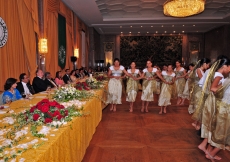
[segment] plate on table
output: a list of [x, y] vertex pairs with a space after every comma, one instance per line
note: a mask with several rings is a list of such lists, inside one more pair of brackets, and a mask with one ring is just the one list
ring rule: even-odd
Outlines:
[[9, 106], [5, 105], [0, 105], [0, 110], [3, 109], [9, 108]]
[[47, 92], [43, 91], [45, 92], [41, 92], [38, 94], [47, 94]]

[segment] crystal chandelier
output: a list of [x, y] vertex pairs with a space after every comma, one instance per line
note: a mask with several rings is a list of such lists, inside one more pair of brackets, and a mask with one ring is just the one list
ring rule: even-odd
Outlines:
[[168, 16], [179, 17], [185, 17], [195, 15], [200, 13], [204, 11], [205, 5], [205, 0], [167, 0], [164, 4], [163, 6], [164, 10], [164, 14]]

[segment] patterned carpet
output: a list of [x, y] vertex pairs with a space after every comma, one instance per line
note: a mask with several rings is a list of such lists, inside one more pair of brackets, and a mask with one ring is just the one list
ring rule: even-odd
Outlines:
[[[118, 106], [117, 107], [117, 112], [110, 112], [109, 107], [103, 110], [103, 118], [96, 131], [86, 152], [83, 162], [204, 162], [208, 161], [205, 157], [203, 152], [197, 149], [198, 144], [202, 141], [198, 135], [198, 132], [191, 126], [192, 120], [187, 111], [188, 103], [184, 106], [175, 106], [176, 101], [173, 101], [171, 106], [167, 109], [167, 114], [159, 115], [159, 108], [157, 105], [157, 96], [155, 96], [155, 101], [150, 104], [149, 109], [149, 113], [140, 113], [141, 103], [140, 99], [141, 91], [138, 95], [138, 100], [135, 104], [133, 113], [129, 113], [129, 104], [125, 101], [125, 97], [123, 95], [123, 104]], [[219, 154], [222, 158], [221, 162], [230, 162], [230, 152], [226, 151], [221, 151]]]

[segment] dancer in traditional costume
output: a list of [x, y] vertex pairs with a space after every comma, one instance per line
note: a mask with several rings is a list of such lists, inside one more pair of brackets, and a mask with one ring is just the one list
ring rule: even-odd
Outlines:
[[[228, 84], [223, 84], [225, 79], [224, 78], [229, 74], [230, 66], [229, 68], [230, 63], [229, 59], [224, 59], [220, 60], [212, 66], [208, 75], [205, 83], [204, 88], [209, 88], [209, 83], [210, 85], [211, 80], [213, 80], [211, 84], [210, 92], [205, 102], [202, 114], [202, 122], [201, 133], [201, 137], [204, 138], [203, 142], [197, 147], [206, 153], [206, 158], [207, 158], [213, 161], [218, 160], [222, 159], [215, 154], [220, 150], [218, 149], [213, 149], [211, 145], [209, 145], [207, 149], [206, 147], [208, 142], [212, 144], [212, 145], [219, 146], [214, 144], [215, 142], [219, 143], [216, 141], [211, 141], [212, 139], [213, 133], [219, 133], [215, 131], [220, 131], [220, 134], [223, 133], [225, 134], [225, 131], [229, 131], [229, 126], [228, 128], [222, 127], [224, 123], [220, 120], [218, 124], [217, 123], [217, 118], [218, 110], [219, 108], [223, 108], [223, 92], [227, 92], [225, 88], [228, 88]], [[221, 130], [216, 130], [215, 128], [219, 123], [222, 128]], [[220, 135], [218, 138], [222, 138], [224, 137]], [[221, 112], [225, 113], [226, 116], [226, 112]]]
[[133, 112], [133, 103], [135, 102], [138, 90], [139, 90], [138, 85], [141, 74], [139, 70], [140, 69], [136, 69], [136, 65], [135, 62], [132, 62], [130, 66], [131, 66], [131, 69], [128, 69], [127, 72], [131, 75], [133, 76], [131, 78], [130, 76], [127, 82], [126, 95], [127, 93], [126, 100], [126, 101], [130, 102], [130, 107], [129, 111], [132, 112]]
[[[192, 114], [196, 110], [199, 98], [200, 94], [201, 96], [201, 92], [202, 88], [201, 88], [198, 83], [199, 81], [202, 77], [204, 73], [204, 71], [208, 69], [209, 67], [210, 61], [211, 63], [210, 59], [206, 58], [204, 58], [198, 62], [196, 66], [192, 72], [191, 76], [190, 74], [190, 79], [189, 84], [190, 84], [192, 88], [191, 87], [190, 104], [188, 108], [189, 115], [190, 114]], [[195, 125], [193, 124], [193, 126], [197, 126]]]
[[182, 67], [181, 66], [181, 61], [177, 60], [179, 61], [176, 61], [176, 69], [175, 67], [174, 71], [176, 75], [176, 76], [175, 85], [176, 83], [178, 97], [177, 104], [178, 106], [181, 103], [184, 89], [185, 85], [185, 78], [184, 78], [186, 75], [185, 69]]
[[189, 70], [186, 75], [185, 78], [187, 79], [186, 82], [182, 96], [182, 103], [181, 101], [180, 105], [184, 105], [184, 103], [185, 99], [189, 100], [190, 98], [190, 88], [191, 90], [189, 83], [189, 76], [195, 65], [192, 63], [190, 63], [189, 66]]
[[157, 88], [157, 84], [155, 79], [157, 75], [162, 81], [166, 82], [162, 77], [158, 70], [157, 69], [152, 67], [152, 63], [149, 59], [147, 62], [147, 68], [144, 69], [141, 78], [143, 78], [144, 79], [142, 85], [142, 96], [141, 94], [142, 105], [141, 112], [148, 112], [148, 106], [150, 101], [154, 101], [154, 97], [153, 94], [156, 94]]
[[126, 77], [121, 75], [124, 73], [128, 76], [130, 76], [122, 65], [120, 65], [120, 62], [118, 58], [115, 58], [114, 61], [114, 65], [110, 67], [108, 72], [108, 76], [110, 79], [108, 85], [108, 90], [107, 103], [111, 104], [110, 112], [111, 111], [116, 111], [116, 106], [117, 104], [121, 104], [122, 88], [122, 78]]
[[158, 102], [158, 106], [161, 106], [161, 110], [160, 110], [159, 114], [162, 114], [162, 112], [166, 113], [166, 109], [168, 105], [171, 105], [171, 102], [170, 101], [172, 97], [172, 93], [174, 93], [173, 90], [173, 86], [175, 79], [175, 72], [174, 74], [172, 65], [168, 65], [167, 71], [163, 71], [162, 74], [163, 78], [165, 79], [167, 83], [162, 83], [161, 91]]

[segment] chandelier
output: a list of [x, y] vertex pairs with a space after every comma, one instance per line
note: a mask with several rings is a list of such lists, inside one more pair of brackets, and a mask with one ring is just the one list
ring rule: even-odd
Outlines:
[[205, 0], [167, 0], [164, 4], [163, 6], [164, 10], [164, 14], [168, 16], [179, 17], [185, 17], [195, 15], [200, 13], [204, 11], [205, 5]]

